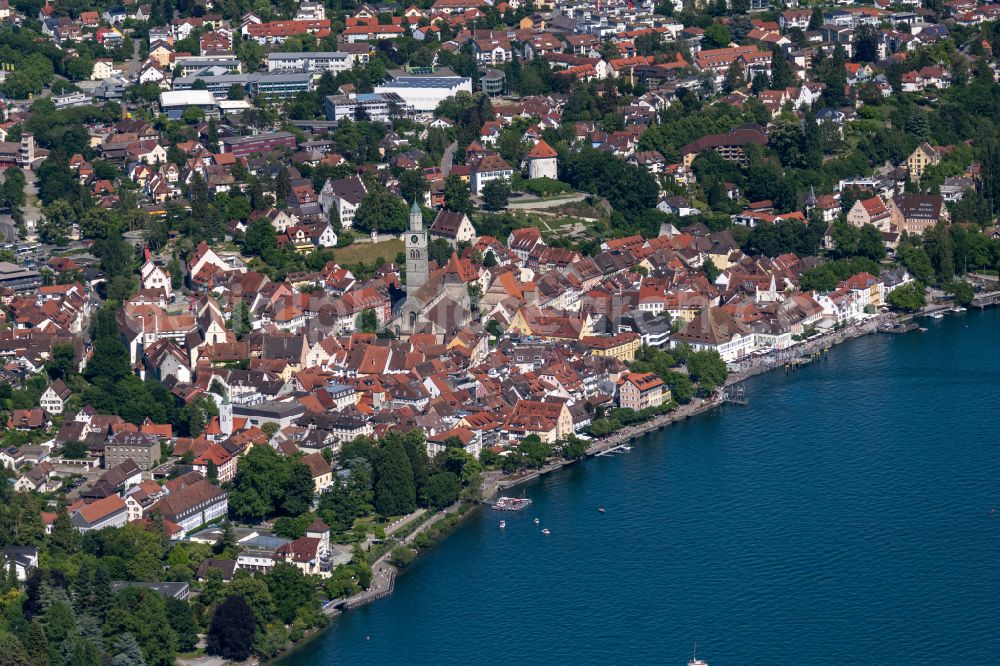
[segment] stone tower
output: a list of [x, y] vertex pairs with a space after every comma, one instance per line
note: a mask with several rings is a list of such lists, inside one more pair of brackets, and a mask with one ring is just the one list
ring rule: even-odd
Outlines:
[[427, 282], [429, 277], [428, 254], [428, 248], [429, 242], [428, 231], [423, 228], [422, 215], [420, 208], [415, 200], [410, 210], [409, 221], [410, 228], [406, 238], [406, 281], [408, 299]]
[[222, 404], [218, 405], [219, 415], [220, 430], [223, 435], [228, 436], [232, 434], [233, 430], [233, 407], [227, 396], [223, 400]]

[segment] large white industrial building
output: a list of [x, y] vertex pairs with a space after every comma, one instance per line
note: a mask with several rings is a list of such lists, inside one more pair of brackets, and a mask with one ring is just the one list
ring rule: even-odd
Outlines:
[[401, 74], [393, 77], [390, 81], [375, 87], [375, 93], [392, 93], [397, 95], [405, 101], [408, 110], [417, 113], [428, 113], [433, 112], [441, 101], [461, 91], [472, 93], [472, 83], [471, 78], [458, 76], [450, 71], [446, 74]]

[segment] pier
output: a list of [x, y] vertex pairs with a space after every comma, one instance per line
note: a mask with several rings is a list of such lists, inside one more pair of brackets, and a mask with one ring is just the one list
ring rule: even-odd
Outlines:
[[919, 328], [917, 324], [911, 321], [904, 323], [898, 323], [894, 325], [889, 324], [881, 326], [877, 329], [880, 333], [897, 334], [901, 334], [910, 332]]
[[748, 399], [746, 395], [745, 387], [742, 383], [738, 383], [727, 386], [723, 391], [722, 397], [723, 402], [742, 406], [746, 406], [748, 403]]
[[974, 297], [972, 303], [971, 302], [972, 307], [983, 308], [1000, 304], [1000, 291], [995, 291], [978, 294]]

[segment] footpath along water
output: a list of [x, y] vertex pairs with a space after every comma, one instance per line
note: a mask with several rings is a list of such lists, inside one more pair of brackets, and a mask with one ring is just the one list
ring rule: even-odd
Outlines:
[[868, 335], [832, 349], [826, 357], [794, 373], [774, 372], [747, 381], [749, 406], [726, 406], [636, 439], [629, 453], [590, 459], [522, 487], [533, 502], [528, 511], [502, 514], [482, 510], [397, 578], [393, 596], [337, 617], [325, 633], [281, 660], [284, 665], [363, 663], [410, 664], [685, 664], [695, 640], [699, 655], [714, 666], [741, 666], [776, 663], [838, 665], [850, 663], [936, 665], [957, 657], [966, 665], [996, 664], [1000, 646], [996, 615], [1000, 578], [1000, 440], [994, 423], [1000, 376], [1000, 308], [921, 321], [929, 331], [898, 336]]

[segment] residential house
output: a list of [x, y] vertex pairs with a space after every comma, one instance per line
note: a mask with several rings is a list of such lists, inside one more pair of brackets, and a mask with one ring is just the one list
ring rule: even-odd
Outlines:
[[921, 177], [928, 166], [936, 165], [940, 162], [942, 157], [941, 152], [937, 149], [924, 142], [917, 146], [907, 159], [907, 171], [911, 180], [919, 184]]
[[108, 527], [120, 527], [126, 524], [128, 517], [126, 502], [123, 498], [117, 495], [111, 495], [102, 499], [97, 500], [89, 504], [85, 504], [70, 511], [70, 517], [73, 527], [82, 532], [101, 529]]
[[51, 384], [46, 389], [40, 397], [40, 407], [46, 412], [51, 415], [57, 415], [62, 413], [66, 401], [72, 393], [70, 389], [63, 383], [61, 379], [57, 379]]
[[651, 372], [644, 373], [628, 372], [622, 375], [617, 384], [617, 395], [619, 407], [639, 411], [644, 409], [658, 407], [670, 399], [670, 392], [665, 383], [659, 376]]
[[708, 350], [717, 351], [724, 361], [730, 362], [747, 355], [755, 350], [753, 333], [745, 324], [721, 308], [711, 307], [700, 312], [680, 331], [671, 338], [671, 348], [684, 344], [688, 344], [697, 351]]
[[894, 196], [889, 202], [893, 230], [900, 233], [904, 232], [920, 235], [926, 230], [936, 225], [938, 221], [947, 221], [950, 217], [941, 195], [934, 195], [905, 193]]
[[336, 210], [342, 228], [348, 228], [352, 226], [355, 214], [367, 192], [365, 185], [358, 176], [353, 177], [327, 181], [318, 196], [319, 203], [324, 213], [329, 215], [331, 211]]
[[159, 511], [163, 518], [180, 526], [184, 533], [189, 533], [207, 523], [227, 515], [228, 507], [228, 493], [206, 480], [202, 479], [173, 492], [160, 500], [147, 511], [147, 515]]
[[500, 156], [496, 154], [487, 154], [473, 161], [471, 165], [471, 189], [473, 194], [480, 195], [485, 185], [491, 181], [501, 179], [509, 181], [512, 177], [514, 172], [508, 163]]
[[535, 400], [518, 400], [501, 429], [510, 443], [515, 444], [530, 435], [536, 435], [545, 443], [552, 443], [573, 433], [573, 423], [572, 416], [564, 400], [546, 402]]
[[873, 225], [881, 231], [888, 232], [892, 223], [890, 211], [881, 198], [876, 196], [865, 199], [860, 199], [855, 202], [847, 215], [847, 223], [859, 228], [869, 224]]
[[447, 210], [441, 210], [436, 217], [430, 228], [430, 237], [435, 238], [440, 238], [447, 241], [455, 247], [458, 243], [474, 243], [476, 238], [476, 231], [467, 215]]

